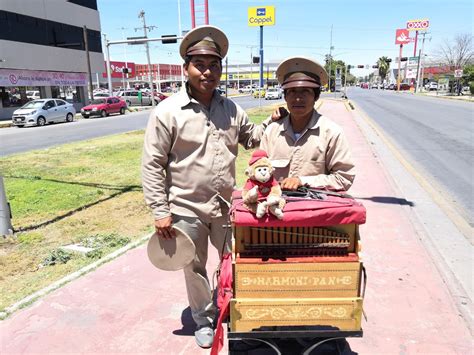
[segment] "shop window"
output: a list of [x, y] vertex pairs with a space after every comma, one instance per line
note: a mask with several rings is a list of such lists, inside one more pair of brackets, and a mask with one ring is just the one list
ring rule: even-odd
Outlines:
[[0, 87], [0, 95], [3, 108], [10, 107], [20, 107], [27, 103], [31, 99], [28, 99], [26, 92], [26, 87]]

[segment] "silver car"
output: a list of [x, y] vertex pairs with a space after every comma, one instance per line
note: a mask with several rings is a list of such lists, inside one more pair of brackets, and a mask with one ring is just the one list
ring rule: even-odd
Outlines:
[[[120, 91], [115, 95], [127, 103], [127, 106], [137, 105], [141, 106], [146, 105], [152, 105], [151, 97], [147, 93], [142, 91], [141, 93], [137, 90], [127, 90], [123, 91]], [[160, 100], [159, 99], [155, 97], [155, 104], [158, 104]]]
[[12, 121], [13, 125], [20, 127], [29, 126], [43, 126], [48, 123], [57, 122], [73, 122], [76, 111], [73, 105], [61, 99], [40, 99], [30, 101], [19, 109], [13, 112]]

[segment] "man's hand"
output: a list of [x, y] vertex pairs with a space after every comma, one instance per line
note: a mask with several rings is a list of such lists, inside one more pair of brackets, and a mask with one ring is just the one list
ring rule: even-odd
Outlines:
[[165, 239], [171, 239], [176, 237], [175, 231], [171, 228], [172, 226], [172, 219], [170, 215], [169, 217], [167, 217], [155, 220], [155, 229], [158, 236], [159, 237]]
[[287, 116], [289, 114], [287, 110], [283, 107], [278, 107], [280, 108], [275, 109], [271, 116], [272, 121], [276, 121], [282, 118], [283, 117]]
[[294, 177], [290, 178], [285, 178], [280, 184], [282, 189], [285, 190], [296, 190], [299, 188], [297, 187], [303, 186], [303, 184], [301, 180], [297, 177]]

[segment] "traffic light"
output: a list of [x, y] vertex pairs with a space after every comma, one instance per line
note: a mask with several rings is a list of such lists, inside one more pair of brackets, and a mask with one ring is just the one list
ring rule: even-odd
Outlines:
[[354, 67], [351, 65], [347, 65], [347, 69], [349, 70]]
[[392, 62], [392, 60], [393, 59], [389, 58], [385, 61], [388, 63]]
[[372, 68], [376, 69], [380, 67], [379, 66], [377, 63], [377, 65], [373, 65]]
[[406, 61], [409, 59], [406, 57], [401, 57], [400, 60], [402, 62]]
[[122, 73], [127, 74], [129, 73], [129, 69], [125, 67], [123, 68], [122, 69]]
[[364, 65], [358, 65], [357, 68], [364, 68]]
[[259, 64], [260, 62], [260, 57], [258, 56], [254, 56], [252, 59], [253, 64]]
[[[177, 43], [176, 35], [163, 35], [161, 36], [162, 40], [162, 43], [165, 44], [170, 44]], [[167, 39], [170, 38], [172, 39]]]

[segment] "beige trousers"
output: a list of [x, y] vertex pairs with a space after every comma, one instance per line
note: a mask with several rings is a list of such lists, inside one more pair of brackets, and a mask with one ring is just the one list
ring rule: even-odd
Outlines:
[[208, 257], [208, 240], [218, 251], [220, 259], [222, 256], [222, 250], [225, 253], [230, 252], [231, 248], [232, 230], [226, 227], [229, 223], [227, 215], [217, 218], [212, 219], [211, 223], [205, 223], [198, 218], [173, 215], [173, 224], [180, 228], [190, 236], [194, 243], [196, 248], [196, 254], [193, 262], [184, 268], [185, 279], [188, 299], [193, 318], [198, 327], [201, 326], [212, 324], [216, 316], [217, 311], [212, 299], [212, 292], [206, 269], [206, 265]]

